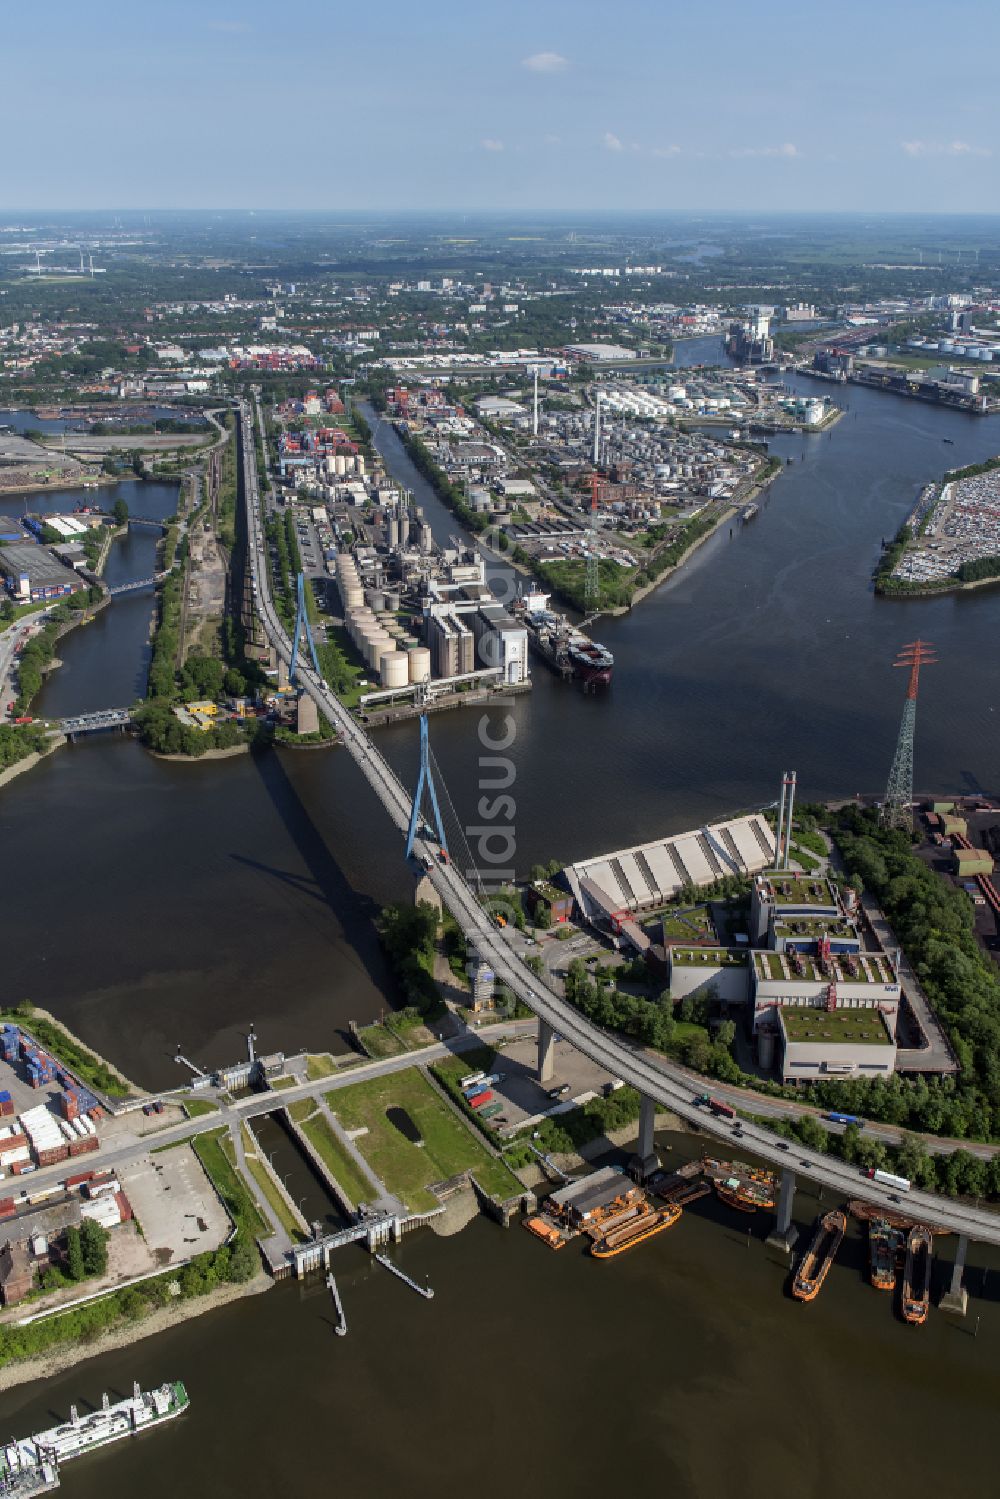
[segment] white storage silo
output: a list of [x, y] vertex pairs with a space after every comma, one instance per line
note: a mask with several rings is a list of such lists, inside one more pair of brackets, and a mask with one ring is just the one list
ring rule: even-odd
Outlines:
[[406, 687], [409, 680], [409, 664], [407, 652], [393, 651], [382, 656], [380, 664], [380, 678], [383, 687], [388, 688]]
[[408, 651], [409, 682], [413, 683], [422, 682], [431, 676], [431, 653], [427, 647], [415, 646]]

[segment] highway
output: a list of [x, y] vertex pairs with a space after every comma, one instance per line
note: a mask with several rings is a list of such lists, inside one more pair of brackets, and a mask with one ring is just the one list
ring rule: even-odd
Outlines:
[[[963, 1233], [975, 1241], [1000, 1244], [1000, 1214], [915, 1190], [901, 1194], [862, 1175], [858, 1168], [806, 1147], [780, 1140], [773, 1132], [745, 1119], [737, 1127], [696, 1104], [690, 1076], [664, 1056], [654, 1062], [620, 1038], [601, 1031], [534, 975], [491, 920], [454, 864], [439, 861], [437, 843], [418, 835], [414, 853], [424, 863], [432, 884], [479, 956], [532, 1012], [613, 1078], [621, 1078], [664, 1109], [670, 1110], [732, 1150], [735, 1128], [740, 1128], [739, 1148], [757, 1155], [779, 1169], [789, 1169], [844, 1194], [898, 1212], [903, 1197], [907, 1212], [928, 1225]], [[403, 836], [408, 828], [411, 798], [375, 745], [309, 664], [301, 660], [296, 667], [297, 682], [336, 729], [342, 742]], [[267, 639], [285, 664], [291, 666], [291, 642], [275, 610], [271, 596], [266, 544], [261, 519], [252, 417], [248, 403], [241, 401], [243, 472], [249, 560], [255, 602]], [[262, 434], [265, 430], [258, 395], [256, 416]]]

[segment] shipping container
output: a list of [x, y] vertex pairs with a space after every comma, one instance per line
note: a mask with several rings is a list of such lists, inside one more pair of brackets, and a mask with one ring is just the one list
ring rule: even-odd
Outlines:
[[494, 1096], [492, 1090], [487, 1089], [477, 1094], [468, 1101], [471, 1108], [476, 1109], [481, 1107], [492, 1100]]

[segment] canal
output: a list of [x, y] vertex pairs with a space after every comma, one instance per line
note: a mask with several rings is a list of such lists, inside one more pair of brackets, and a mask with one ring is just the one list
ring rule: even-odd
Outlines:
[[[814, 1306], [795, 1306], [760, 1239], [767, 1224], [733, 1220], [705, 1198], [674, 1229], [609, 1265], [596, 1265], [571, 1247], [556, 1256], [520, 1232], [478, 1222], [454, 1240], [418, 1233], [398, 1250], [403, 1265], [437, 1292], [427, 1304], [358, 1253], [337, 1263], [351, 1334], [336, 1340], [325, 1290], [292, 1284], [0, 1399], [2, 1430], [19, 1434], [109, 1390], [181, 1376], [193, 1392], [193, 1411], [172, 1428], [74, 1465], [65, 1480], [78, 1494], [167, 1493], [184, 1471], [197, 1491], [255, 1495], [332, 1478], [370, 1490], [509, 1492], [512, 1482], [561, 1493], [600, 1474], [671, 1485], [680, 1494], [818, 1495], [845, 1481], [949, 1490], [955, 1474], [986, 1487], [998, 1380], [997, 1270], [976, 1261], [970, 1321], [956, 1325], [935, 1311], [924, 1330], [905, 1329], [863, 1279], [860, 1245], [849, 1246]], [[895, 531], [923, 481], [1000, 448], [994, 423], [850, 388], [845, 418], [827, 436], [780, 438], [774, 450], [791, 459], [752, 525], [715, 536], [686, 569], [627, 616], [594, 627], [616, 656], [615, 682], [603, 698], [588, 697], [536, 667], [534, 692], [513, 704], [517, 865], [615, 848], [774, 798], [781, 769], [796, 768], [806, 798], [882, 787], [892, 751], [904, 690], [890, 663], [900, 644], [919, 635], [936, 642], [942, 665], [927, 673], [917, 721], [917, 780], [939, 789], [1000, 786], [995, 660], [1000, 594], [895, 603], [873, 599], [869, 577], [882, 538]], [[161, 1087], [176, 1081], [175, 1046], [205, 1065], [236, 1058], [250, 1018], [264, 1048], [345, 1047], [347, 1022], [370, 1020], [394, 995], [371, 924], [380, 904], [410, 894], [397, 840], [347, 756], [294, 750], [191, 766], [156, 761], [131, 742], [109, 738], [62, 750], [0, 795], [0, 836], [16, 878], [6, 884], [5, 994], [46, 1004], [142, 1082]], [[432, 742], [458, 809], [471, 822], [478, 797], [478, 713], [447, 713], [432, 719]], [[106, 706], [141, 672], [146, 633], [137, 630], [111, 690], [111, 643], [92, 625], [76, 633], [78, 706]], [[442, 539], [457, 529], [382, 425], [377, 440]], [[378, 741], [412, 784], [416, 733], [412, 724], [381, 733]], [[819, 1203], [802, 1194], [796, 1204], [805, 1227]]]

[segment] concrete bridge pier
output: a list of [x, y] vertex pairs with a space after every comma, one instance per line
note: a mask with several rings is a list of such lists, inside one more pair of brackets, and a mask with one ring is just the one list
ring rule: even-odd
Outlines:
[[779, 1249], [784, 1253], [789, 1254], [797, 1241], [798, 1231], [792, 1221], [792, 1213], [796, 1183], [795, 1173], [786, 1168], [782, 1173], [775, 1226], [767, 1240], [768, 1245]]
[[654, 1135], [656, 1108], [655, 1101], [643, 1095], [641, 1100], [638, 1141], [638, 1153], [641, 1157], [645, 1158], [653, 1154], [655, 1146]]
[[968, 1245], [968, 1235], [960, 1234], [958, 1241], [950, 1286], [948, 1291], [941, 1296], [939, 1304], [941, 1309], [964, 1317], [967, 1313], [968, 1293], [962, 1282]]
[[550, 1082], [554, 1074], [554, 1056], [555, 1034], [551, 1026], [542, 1019], [538, 1020], [538, 1081], [542, 1083]]
[[660, 1163], [655, 1151], [655, 1121], [657, 1106], [654, 1100], [642, 1095], [640, 1105], [639, 1128], [636, 1156], [631, 1164], [631, 1170], [644, 1181], [659, 1169]]

